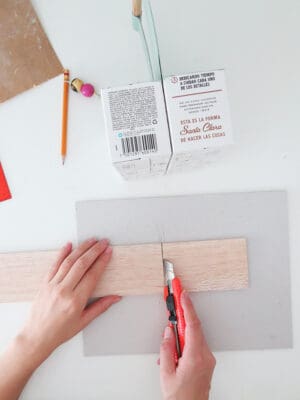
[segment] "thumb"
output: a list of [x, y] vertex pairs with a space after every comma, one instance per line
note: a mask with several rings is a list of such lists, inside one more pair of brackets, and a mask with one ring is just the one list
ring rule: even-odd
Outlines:
[[175, 373], [176, 368], [175, 355], [176, 349], [175, 338], [174, 333], [172, 328], [168, 326], [168, 327], [165, 328], [164, 335], [161, 345], [160, 350], [160, 365], [161, 375], [163, 376], [167, 376], [172, 374]]
[[120, 296], [116, 296], [110, 295], [111, 296], [106, 296], [97, 300], [86, 307], [82, 314], [81, 321], [82, 329], [85, 327], [92, 321], [101, 314], [105, 312], [110, 306], [116, 303], [122, 299]]

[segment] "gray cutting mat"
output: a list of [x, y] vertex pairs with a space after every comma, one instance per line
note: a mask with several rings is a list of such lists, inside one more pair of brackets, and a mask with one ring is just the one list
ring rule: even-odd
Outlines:
[[[144, 243], [149, 242], [217, 239], [237, 237], [246, 237], [248, 241], [249, 271], [250, 287], [245, 290], [196, 293], [192, 295], [195, 305], [200, 316], [209, 344], [213, 350], [235, 350], [281, 348], [292, 347], [292, 329], [289, 262], [288, 217], [286, 192], [265, 192], [218, 194], [170, 197], [89, 201], [79, 202], [76, 206], [79, 242], [93, 235], [110, 238], [113, 244]], [[86, 356], [117, 354], [157, 353], [163, 328], [166, 324], [166, 314], [164, 302], [160, 296], [135, 296], [125, 298], [108, 312], [85, 329], [83, 334], [84, 352]]]

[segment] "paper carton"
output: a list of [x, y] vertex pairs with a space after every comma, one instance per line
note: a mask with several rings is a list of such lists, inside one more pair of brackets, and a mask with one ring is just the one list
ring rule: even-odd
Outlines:
[[166, 173], [171, 155], [171, 149], [168, 125], [167, 121], [165, 104], [161, 82], [150, 82], [135, 84], [115, 88], [103, 89], [101, 93], [107, 136], [113, 164], [125, 179], [134, 179], [147, 176], [162, 175]]
[[225, 146], [232, 144], [233, 140], [224, 70], [218, 70], [207, 72], [199, 72], [173, 76], [164, 79], [164, 88], [173, 154], [169, 166], [168, 172], [181, 171], [188, 168], [195, 168], [204, 163], [208, 156], [210, 157]]

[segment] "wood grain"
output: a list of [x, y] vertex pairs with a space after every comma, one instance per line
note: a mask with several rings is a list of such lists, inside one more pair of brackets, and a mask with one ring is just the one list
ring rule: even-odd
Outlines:
[[176, 270], [176, 275], [181, 278], [182, 285], [186, 290], [191, 291], [222, 290], [240, 289], [248, 286], [248, 276], [247, 247], [245, 239], [242, 238], [238, 239], [212, 240], [208, 241], [164, 243], [163, 247], [163, 257], [174, 263]]
[[96, 296], [101, 296], [109, 294], [130, 295], [135, 295], [150, 294], [160, 292], [163, 282], [163, 267], [160, 242], [154, 244], [150, 244], [123, 246], [113, 246], [113, 255], [111, 261], [104, 272], [102, 279], [97, 286], [95, 293]]
[[[112, 259], [104, 272], [103, 276], [95, 291], [94, 296], [103, 296], [109, 294], [131, 295], [148, 294], [159, 291], [162, 286], [163, 278], [163, 270], [161, 252], [161, 243], [150, 244], [123, 246], [114, 246]], [[59, 251], [42, 251], [40, 252], [16, 253], [4, 253], [0, 254], [0, 302], [31, 301], [34, 297], [41, 283], [49, 268], [54, 263]]]
[[[114, 246], [112, 260], [105, 270], [101, 280], [98, 285], [93, 296], [101, 296], [109, 294], [134, 295], [161, 293], [164, 284], [163, 277], [162, 255], [161, 250], [163, 246], [163, 256], [174, 263], [176, 274], [181, 277], [183, 286], [189, 291], [210, 290], [225, 290], [245, 288], [248, 284], [247, 250], [245, 239], [228, 239], [222, 240], [185, 242], [164, 243], [161, 247], [161, 243], [121, 246]], [[41, 251], [37, 252], [7, 253], [0, 254], [0, 302], [31, 301], [34, 297], [41, 283], [49, 268], [57, 257], [58, 251]]]

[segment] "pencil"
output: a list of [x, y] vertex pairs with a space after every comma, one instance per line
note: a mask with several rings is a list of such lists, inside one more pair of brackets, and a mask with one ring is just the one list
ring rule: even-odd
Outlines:
[[67, 131], [68, 109], [68, 105], [69, 83], [69, 70], [65, 69], [67, 70], [64, 70], [64, 76], [63, 93], [63, 97], [62, 118], [62, 123], [61, 144], [61, 150], [62, 164], [64, 164], [66, 158], [67, 148]]

